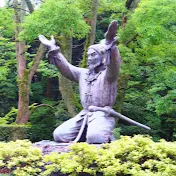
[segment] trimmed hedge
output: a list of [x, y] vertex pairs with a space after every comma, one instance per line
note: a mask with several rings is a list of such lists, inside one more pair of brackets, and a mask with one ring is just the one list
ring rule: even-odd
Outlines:
[[18, 125], [4, 124], [0, 124], [0, 141], [13, 141], [19, 139], [27, 139], [29, 136], [29, 131], [31, 127], [26, 125]]
[[30, 121], [25, 125], [19, 125], [15, 124], [15, 120], [17, 115], [18, 109], [12, 108], [10, 112], [5, 115], [5, 117], [1, 117], [0, 120], [0, 141], [8, 141], [20, 139], [29, 139], [33, 142], [39, 141], [42, 140], [52, 140], [53, 138], [53, 132], [56, 127], [56, 123], [58, 123], [57, 119], [56, 121], [54, 110], [51, 108], [52, 106], [46, 104], [42, 104], [38, 106], [37, 107], [35, 103], [29, 107], [31, 111], [30, 117]]
[[138, 135], [132, 137], [126, 136], [122, 136], [120, 140], [115, 141], [109, 144], [104, 144], [101, 148], [97, 148], [93, 145], [89, 145], [86, 143], [77, 143], [70, 146], [70, 151], [67, 153], [57, 154], [59, 153], [52, 153], [48, 155], [43, 156], [41, 152], [38, 148], [33, 147], [29, 141], [20, 141], [5, 143], [0, 143], [0, 170], [6, 168], [11, 170], [11, 172], [17, 176], [62, 176], [66, 175], [75, 176], [88, 176], [92, 175], [101, 176], [166, 176], [172, 176], [176, 175], [176, 142], [167, 142], [163, 140], [159, 142], [153, 142], [149, 137]]
[[[51, 123], [39, 123], [41, 124], [28, 125], [6, 124], [0, 124], [0, 141], [6, 141], [6, 142], [18, 140], [28, 139], [34, 142], [42, 140], [51, 140], [53, 139], [52, 134], [54, 130], [53, 126], [48, 126], [48, 124], [50, 125]], [[49, 121], [51, 119], [46, 119], [45, 122]]]

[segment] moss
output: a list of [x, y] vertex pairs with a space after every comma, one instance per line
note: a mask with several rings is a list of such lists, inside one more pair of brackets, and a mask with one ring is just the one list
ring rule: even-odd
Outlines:
[[90, 43], [89, 40], [89, 35], [87, 35], [86, 40], [86, 44], [85, 42], [84, 48], [83, 59], [81, 61], [81, 65], [80, 66], [84, 68], [88, 67], [87, 66], [87, 51]]

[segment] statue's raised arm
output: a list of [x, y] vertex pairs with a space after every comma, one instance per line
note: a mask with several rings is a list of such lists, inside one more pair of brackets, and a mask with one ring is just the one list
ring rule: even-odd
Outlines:
[[105, 34], [105, 38], [107, 46], [108, 44], [112, 44], [112, 42], [116, 42], [117, 37], [116, 39], [117, 30], [118, 24], [117, 26], [117, 21], [112, 21], [109, 26], [107, 32]]
[[105, 63], [107, 66], [107, 78], [111, 81], [115, 81], [119, 75], [120, 69], [120, 54], [118, 50], [116, 44], [117, 40], [116, 33], [117, 35], [117, 30], [118, 24], [117, 26], [117, 21], [112, 21], [114, 22], [111, 22], [106, 33], [105, 34], [105, 47], [107, 51], [107, 55], [106, 58]]
[[48, 52], [47, 56], [49, 59], [51, 64], [54, 64], [58, 69], [62, 75], [71, 80], [75, 82], [77, 82], [79, 81], [80, 73], [80, 68], [74, 66], [69, 63], [65, 58], [60, 51], [60, 47], [56, 45], [56, 44], [55, 40], [53, 36], [51, 36], [51, 40], [48, 40], [45, 36], [41, 35], [39, 35], [39, 39], [45, 46], [49, 51]]

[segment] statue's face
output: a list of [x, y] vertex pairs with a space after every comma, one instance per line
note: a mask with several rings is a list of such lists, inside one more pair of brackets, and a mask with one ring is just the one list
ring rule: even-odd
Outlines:
[[102, 61], [102, 57], [101, 56], [98, 52], [91, 48], [92, 49], [89, 49], [87, 53], [88, 57], [88, 63], [87, 61], [88, 68], [89, 70], [93, 70], [100, 65]]

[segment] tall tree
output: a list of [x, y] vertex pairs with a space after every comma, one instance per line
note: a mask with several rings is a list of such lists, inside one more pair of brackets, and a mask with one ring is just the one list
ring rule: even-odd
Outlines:
[[[61, 44], [61, 48], [69, 62], [71, 62], [72, 46], [72, 37], [76, 37], [80, 38], [84, 36], [85, 36], [88, 31], [88, 27], [85, 22], [82, 18], [81, 12], [75, 4], [75, 3], [70, 1], [56, 0], [53, 0], [49, 1], [45, 1], [45, 2], [41, 4], [40, 8], [26, 19], [26, 23], [24, 24], [25, 28], [24, 33], [24, 37], [28, 38], [28, 39], [32, 40], [38, 36], [36, 35], [43, 34], [47, 36], [52, 35], [54, 34], [57, 39], [57, 36], [62, 36], [62, 39], [58, 42]], [[75, 101], [77, 101], [74, 94], [72, 86], [72, 83], [61, 76], [59, 76], [59, 88], [69, 113], [70, 113], [70, 116], [74, 116], [76, 113], [76, 105]], [[41, 23], [41, 18], [43, 21], [43, 23]]]
[[95, 40], [96, 30], [97, 19], [97, 15], [99, 3], [99, 1], [97, 0], [86, 1], [78, 0], [77, 0], [76, 4], [77, 3], [79, 7], [84, 13], [84, 18], [86, 22], [90, 27], [89, 33], [87, 34], [86, 39], [84, 46], [84, 51], [82, 63], [82, 66], [85, 67], [87, 66], [87, 59], [86, 61], [87, 53], [86, 55], [87, 51], [87, 50], [90, 45], [94, 44]]
[[44, 52], [44, 46], [42, 45], [40, 45], [38, 52], [35, 58], [34, 58], [32, 67], [29, 69], [27, 69], [26, 65], [27, 65], [26, 61], [26, 57], [25, 53], [26, 53], [25, 41], [21, 40], [19, 40], [19, 34], [22, 30], [21, 24], [23, 23], [25, 13], [24, 12], [25, 7], [24, 2], [25, 4], [24, 0], [21, 0], [20, 2], [17, 0], [13, 0], [14, 13], [15, 27], [15, 33], [16, 53], [17, 62], [18, 76], [18, 85], [19, 91], [18, 98], [19, 96], [18, 105], [18, 113], [16, 121], [17, 124], [24, 124], [28, 122], [30, 116], [29, 105], [29, 100], [30, 84], [33, 76], [38, 66]]
[[[77, 100], [74, 91], [73, 92], [72, 82], [60, 74], [59, 77], [59, 89], [62, 95], [62, 99], [63, 99], [69, 113], [71, 117], [73, 117], [78, 113], [76, 112], [77, 106], [76, 108]], [[70, 36], [63, 36], [61, 37], [60, 38], [60, 43], [62, 52], [67, 59], [71, 64], [72, 58], [72, 37]]]
[[[123, 30], [120, 30], [120, 45], [121, 53], [125, 62], [123, 65], [123, 74], [128, 73], [129, 75], [127, 87], [125, 94], [125, 98], [123, 112], [128, 114], [133, 118], [145, 123], [148, 121], [148, 125], [153, 128], [151, 134], [157, 136], [161, 136], [169, 140], [173, 138], [175, 119], [174, 121], [175, 102], [174, 104], [175, 84], [170, 84], [174, 79], [175, 72], [173, 68], [175, 67], [174, 57], [175, 53], [175, 20], [173, 17], [175, 6], [175, 1], [171, 0], [169, 4], [167, 0], [158, 1], [154, 0], [150, 1], [141, 0], [139, 5], [129, 19]], [[134, 112], [135, 109], [137, 113]]]

